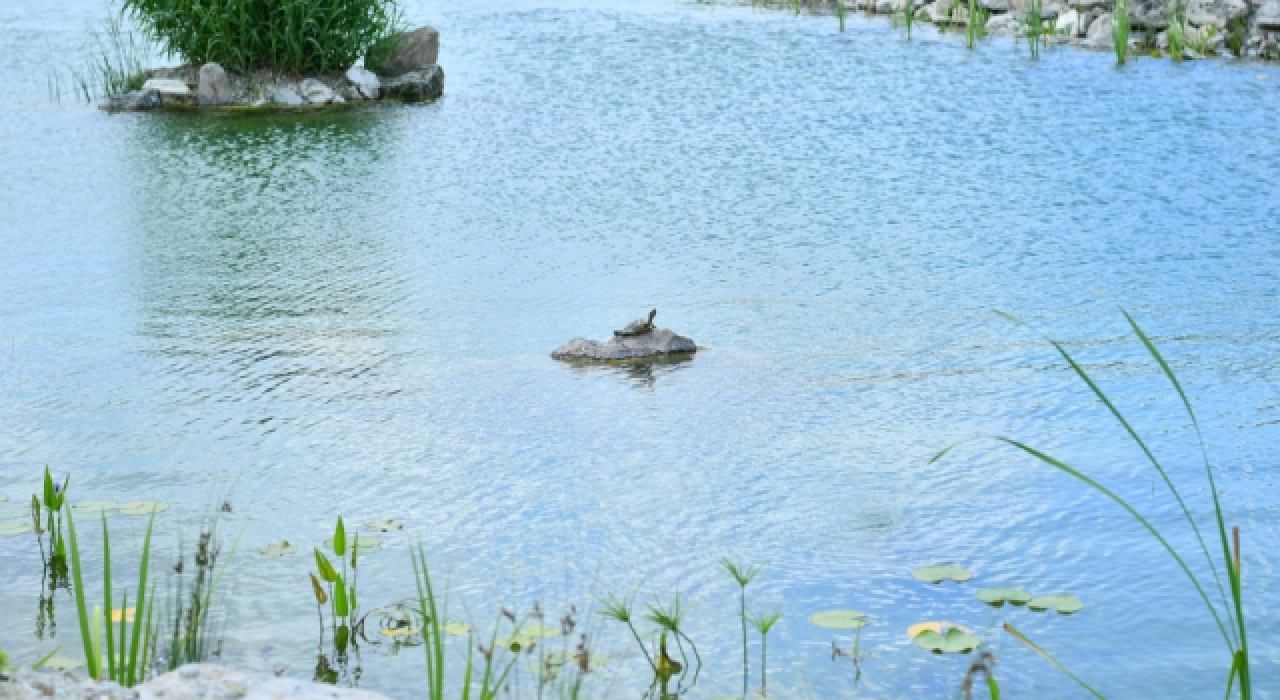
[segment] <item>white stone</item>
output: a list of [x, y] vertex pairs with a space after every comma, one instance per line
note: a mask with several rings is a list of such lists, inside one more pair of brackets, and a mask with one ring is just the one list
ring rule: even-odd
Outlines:
[[198, 75], [197, 100], [199, 105], [219, 105], [229, 103], [233, 101], [232, 89], [228, 76], [222, 67], [216, 63], [207, 63], [200, 68]]
[[330, 88], [320, 81], [314, 78], [309, 78], [302, 81], [299, 85], [299, 94], [309, 102], [315, 104], [326, 104], [332, 101], [334, 97], [334, 93]]
[[1055, 23], [1055, 30], [1063, 35], [1067, 37], [1075, 37], [1079, 35], [1079, 31], [1080, 19], [1079, 14], [1076, 10], [1072, 9], [1059, 16]]
[[146, 81], [141, 89], [142, 93], [153, 91], [158, 94], [163, 105], [168, 106], [177, 105], [181, 106], [195, 104], [196, 97], [185, 82], [175, 79], [153, 78]]
[[377, 75], [361, 66], [354, 66], [346, 72], [346, 78], [356, 90], [360, 98], [367, 99], [378, 99], [381, 83]]
[[294, 106], [302, 105], [307, 102], [291, 87], [283, 86], [278, 88], [273, 92], [272, 103]]

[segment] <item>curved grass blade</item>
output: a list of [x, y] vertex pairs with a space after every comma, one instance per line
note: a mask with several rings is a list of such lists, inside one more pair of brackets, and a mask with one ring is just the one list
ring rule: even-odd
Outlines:
[[93, 652], [90, 621], [86, 608], [82, 573], [76, 532], [71, 508], [67, 508], [67, 516], [72, 564], [72, 572], [77, 614], [86, 661], [87, 670], [91, 678], [100, 678], [100, 659]]
[[1007, 632], [1058, 668], [1097, 698], [1100, 700], [1107, 700], [1101, 695], [1054, 658], [1019, 632], [1008, 623], [1004, 623], [1003, 627]]

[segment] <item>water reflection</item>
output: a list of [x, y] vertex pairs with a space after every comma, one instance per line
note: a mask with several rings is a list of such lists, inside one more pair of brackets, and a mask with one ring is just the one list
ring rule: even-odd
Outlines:
[[614, 376], [635, 387], [653, 389], [659, 378], [668, 376], [691, 365], [695, 355], [691, 353], [663, 357], [607, 362], [566, 362], [578, 376], [586, 377], [604, 375]]

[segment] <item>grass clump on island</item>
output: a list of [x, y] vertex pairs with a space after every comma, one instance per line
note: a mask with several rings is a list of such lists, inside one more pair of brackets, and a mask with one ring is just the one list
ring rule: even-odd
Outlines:
[[390, 53], [394, 36], [404, 28], [401, 10], [394, 0], [123, 0], [121, 9], [160, 49], [194, 65], [213, 62], [240, 73], [263, 69], [293, 73], [323, 73], [346, 68], [363, 58], [369, 68], [378, 68]]

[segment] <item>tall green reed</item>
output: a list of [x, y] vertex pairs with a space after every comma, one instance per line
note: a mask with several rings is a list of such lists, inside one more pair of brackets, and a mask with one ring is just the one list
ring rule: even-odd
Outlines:
[[[151, 539], [155, 516], [153, 512], [146, 531], [141, 558], [132, 634], [128, 635], [128, 591], [122, 596], [118, 634], [113, 630], [111, 617], [113, 606], [110, 541], [106, 517], [102, 515], [104, 571], [103, 576], [105, 606], [94, 606], [90, 615], [86, 602], [83, 571], [73, 515], [68, 509], [67, 516], [71, 561], [78, 622], [89, 675], [98, 680], [112, 680], [126, 687], [131, 687], [145, 680], [147, 666], [154, 653], [154, 641], [152, 635], [152, 615], [154, 607], [154, 583], [149, 597], [147, 591]], [[106, 632], [106, 669], [103, 668], [103, 653], [102, 634], [104, 623]]]
[[293, 72], [324, 72], [345, 68], [363, 57], [371, 69], [387, 53], [389, 39], [403, 28], [402, 14], [395, 0], [123, 0], [123, 11], [166, 51], [192, 63], [216, 62], [240, 72], [263, 68]]
[[726, 557], [720, 559], [721, 566], [740, 588], [740, 608], [739, 615], [742, 627], [743, 651], [743, 694], [745, 698], [748, 691], [749, 668], [748, 657], [748, 635], [747, 630], [748, 618], [746, 610], [746, 599], [745, 594], [746, 588], [760, 572], [762, 567], [756, 564], [736, 563]]
[[752, 625], [761, 635], [761, 696], [767, 696], [767, 635], [776, 624], [783, 616], [783, 612], [779, 610], [765, 612], [752, 616], [750, 620]]
[[845, 29], [845, 13], [844, 0], [832, 0], [839, 23], [839, 29], [842, 33]]
[[1122, 65], [1126, 62], [1130, 31], [1130, 25], [1127, 4], [1127, 0], [1116, 0], [1113, 17], [1112, 36], [1114, 48], [1118, 64]]
[[[1153, 536], [1173, 559], [1193, 586], [1219, 630], [1231, 660], [1228, 678], [1227, 696], [1238, 679], [1241, 700], [1251, 700], [1253, 693], [1241, 580], [1238, 529], [1234, 533], [1236, 542], [1229, 541], [1224, 514], [1198, 419], [1180, 382], [1164, 357], [1128, 312], [1121, 310], [1129, 326], [1175, 390], [1194, 428], [1209, 492], [1212, 496], [1213, 512], [1219, 541], [1221, 562], [1216, 562], [1187, 504], [1162, 463], [1124, 415], [1091, 376], [1058, 341], [1047, 340], [1109, 412], [1159, 475], [1173, 497], [1195, 537], [1217, 590], [1217, 602], [1211, 600], [1200, 577], [1193, 573], [1181, 554], [1171, 545], [1162, 532], [1123, 498], [1076, 468], [1040, 450], [1008, 437], [996, 436], [996, 440], [1019, 450], [1085, 483], [1117, 504]], [[930, 465], [942, 458], [961, 443], [957, 443], [947, 447], [930, 460]], [[996, 313], [1020, 325], [1025, 325], [1022, 321], [1001, 312]], [[1218, 567], [1226, 571], [1227, 587], [1225, 591]]]
[[176, 584], [170, 579], [164, 616], [169, 620], [169, 633], [163, 661], [166, 668], [172, 670], [186, 663], [207, 661], [216, 654], [215, 640], [216, 635], [210, 620], [216, 592], [238, 544], [238, 538], [224, 557], [219, 536], [220, 510], [202, 524], [190, 560], [192, 579], [188, 587], [186, 578], [188, 563], [180, 549], [178, 562], [173, 568]]
[[985, 33], [985, 27], [987, 19], [987, 10], [976, 0], [968, 0], [966, 27], [966, 46], [970, 49], [974, 48], [977, 39]]
[[1185, 7], [1182, 0], [1170, 0], [1167, 12], [1167, 25], [1166, 34], [1167, 46], [1171, 59], [1179, 63], [1183, 58], [1184, 50], [1187, 46], [1186, 37], [1186, 16]]

